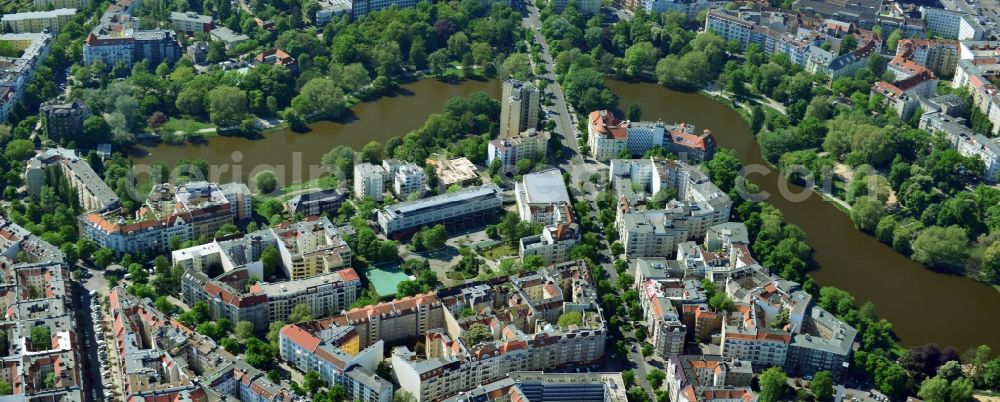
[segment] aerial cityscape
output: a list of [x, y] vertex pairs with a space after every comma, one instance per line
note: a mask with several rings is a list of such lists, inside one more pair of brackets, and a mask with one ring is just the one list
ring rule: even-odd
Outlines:
[[694, 402], [860, 401], [1000, 402], [1000, 20], [1000, 0], [6, 0], [0, 6], [0, 221], [0, 402]]

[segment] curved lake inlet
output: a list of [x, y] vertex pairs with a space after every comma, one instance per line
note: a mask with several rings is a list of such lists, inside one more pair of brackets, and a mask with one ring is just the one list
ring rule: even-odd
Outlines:
[[[780, 196], [782, 186], [797, 194], [811, 191], [788, 183], [776, 172], [749, 174], [749, 180], [772, 195], [768, 201], [781, 210], [786, 220], [804, 230], [820, 269], [812, 274], [821, 285], [832, 285], [852, 293], [859, 302], [873, 301], [879, 315], [889, 320], [906, 346], [934, 342], [964, 350], [984, 343], [1000, 350], [1000, 320], [995, 319], [995, 312], [1000, 310], [1000, 293], [989, 286], [964, 278], [935, 273], [905, 257], [854, 228], [849, 216], [817, 194], [791, 199]], [[359, 150], [371, 140], [383, 142], [394, 136], [401, 136], [422, 126], [428, 115], [441, 112], [448, 99], [482, 90], [497, 98], [500, 90], [498, 81], [470, 81], [460, 84], [448, 84], [433, 79], [402, 85], [398, 94], [353, 106], [344, 121], [315, 123], [309, 133], [297, 133], [287, 130], [264, 134], [262, 138], [253, 140], [236, 137], [210, 137], [203, 144], [161, 145], [140, 149], [149, 153], [135, 158], [136, 163], [163, 162], [171, 166], [179, 159], [204, 159], [211, 165], [238, 167], [237, 175], [245, 180], [259, 167], [285, 166], [285, 180], [300, 181], [307, 177], [308, 171], [300, 171], [299, 179], [294, 179], [295, 165], [305, 170], [311, 165], [318, 165], [323, 155], [335, 146], [346, 145]], [[609, 81], [608, 85], [620, 98], [622, 109], [635, 102], [641, 105], [644, 119], [659, 119], [669, 123], [682, 121], [695, 124], [699, 129], [711, 129], [722, 147], [734, 150], [744, 165], [766, 166], [755, 139], [744, 119], [732, 109], [703, 95], [676, 92], [655, 84]], [[219, 178], [223, 181], [232, 180], [233, 174], [231, 169]]]

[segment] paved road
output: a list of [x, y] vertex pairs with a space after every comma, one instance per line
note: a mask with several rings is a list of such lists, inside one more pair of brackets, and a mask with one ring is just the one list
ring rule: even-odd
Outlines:
[[549, 47], [540, 31], [541, 24], [538, 7], [529, 4], [526, 8], [528, 13], [523, 19], [523, 25], [533, 33], [535, 41], [541, 45], [542, 51], [540, 55], [542, 62], [546, 64], [546, 73], [538, 77], [549, 82], [547, 90], [554, 95], [556, 116], [554, 120], [556, 124], [556, 132], [561, 134], [564, 146], [572, 152], [571, 159], [572, 163], [583, 163], [583, 159], [579, 154], [579, 147], [577, 139], [577, 131], [572, 119], [571, 111], [565, 99], [563, 92], [554, 72], [554, 63], [550, 53]]

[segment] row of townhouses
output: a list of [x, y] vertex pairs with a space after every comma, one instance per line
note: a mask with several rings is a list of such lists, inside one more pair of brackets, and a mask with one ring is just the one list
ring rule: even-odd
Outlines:
[[[808, 72], [829, 75], [834, 79], [851, 75], [865, 65], [869, 56], [879, 53], [882, 40], [870, 31], [862, 31], [850, 24], [830, 19], [817, 21], [805, 19], [801, 16], [785, 10], [772, 9], [754, 10], [747, 9], [737, 10], [711, 9], [706, 16], [705, 29], [715, 33], [727, 41], [736, 41], [744, 49], [752, 43], [756, 43], [765, 54], [785, 54], [791, 63], [801, 66]], [[839, 52], [843, 37], [850, 34], [858, 36], [861, 44], [857, 49], [849, 49], [844, 52]], [[824, 48], [823, 44], [831, 44], [830, 49]]]
[[230, 354], [210, 338], [195, 332], [181, 323], [160, 313], [149, 299], [139, 299], [130, 295], [121, 286], [111, 289], [110, 299], [111, 315], [113, 322], [118, 373], [122, 385], [123, 401], [196, 401], [229, 400], [245, 402], [290, 402], [299, 398], [293, 393], [268, 379], [266, 375], [237, 356]]
[[[68, 266], [61, 252], [57, 248], [35, 236], [25, 229], [0, 217], [0, 298], [4, 307], [4, 319], [0, 329], [7, 340], [0, 378], [10, 384], [15, 400], [57, 400], [75, 402], [85, 401], [87, 392], [82, 365], [85, 357], [77, 333], [76, 315], [73, 310], [74, 300]], [[43, 327], [50, 338], [39, 344], [34, 336], [35, 330]]]
[[582, 262], [574, 261], [532, 272], [440, 289], [435, 292], [351, 310], [339, 315], [317, 321], [286, 326], [281, 332], [281, 357], [302, 370], [317, 370], [328, 383], [345, 385], [353, 399], [370, 402], [391, 400], [392, 387], [384, 380], [371, 375], [381, 357], [384, 343], [421, 339], [425, 349], [419, 354], [404, 347], [397, 347], [392, 352], [393, 375], [401, 388], [419, 401], [435, 401], [455, 397], [480, 385], [502, 381], [513, 371], [533, 371], [593, 363], [603, 358], [606, 329], [587, 270]]
[[223, 225], [249, 218], [252, 214], [251, 195], [246, 184], [234, 182], [222, 185], [201, 181], [179, 185], [167, 184], [156, 184], [141, 208], [132, 216], [113, 214], [85, 213], [78, 218], [81, 235], [94, 242], [97, 246], [111, 249], [117, 253], [160, 252], [168, 249], [171, 241], [181, 241], [211, 239]]
[[[44, 63], [48, 56], [53, 40], [53, 35], [49, 31], [15, 30], [16, 33], [7, 33], [0, 36], [0, 42], [9, 43], [15, 52], [21, 52], [18, 57], [0, 56], [0, 121], [7, 121], [15, 105], [23, 99], [24, 92], [36, 69]], [[13, 14], [8, 14], [3, 17], [6, 25], [8, 16]]]
[[[220, 238], [210, 243], [171, 252], [173, 264], [186, 270], [182, 278], [182, 299], [188, 306], [202, 301], [207, 303], [213, 318], [229, 318], [232, 322], [251, 321], [257, 331], [266, 331], [270, 322], [286, 321], [295, 305], [306, 304], [316, 316], [326, 316], [339, 313], [357, 300], [362, 289], [360, 277], [351, 266], [352, 252], [338, 230], [326, 217], [322, 217], [260, 230], [246, 234]], [[261, 256], [268, 247], [274, 247], [281, 258], [279, 272], [266, 278]]]

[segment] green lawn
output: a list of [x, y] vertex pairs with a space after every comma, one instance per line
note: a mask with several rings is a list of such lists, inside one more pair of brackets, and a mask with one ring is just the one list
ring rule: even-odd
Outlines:
[[516, 255], [517, 251], [514, 247], [506, 244], [502, 244], [480, 252], [482, 256], [488, 259], [493, 260], [497, 260], [503, 257]]
[[173, 131], [180, 131], [184, 133], [190, 132], [207, 128], [214, 128], [215, 126], [209, 123], [200, 122], [192, 119], [178, 118], [171, 117], [163, 126], [165, 129]]

